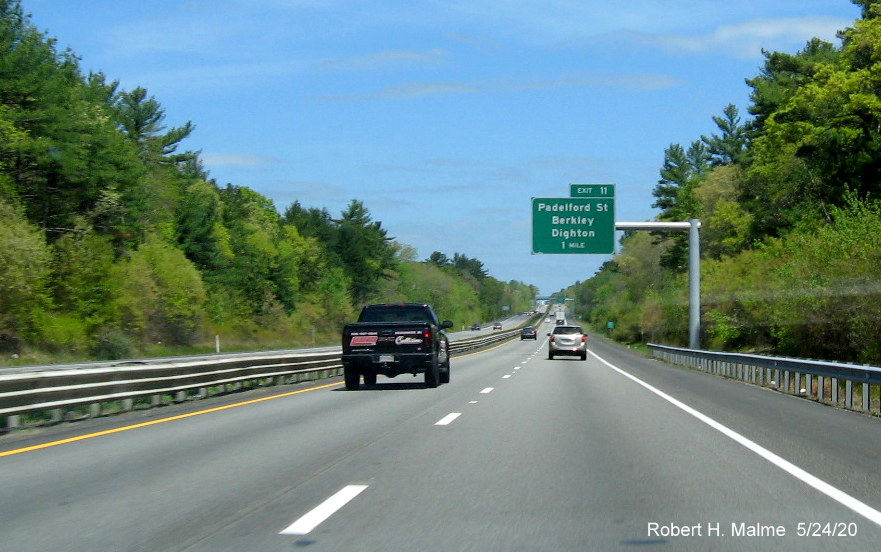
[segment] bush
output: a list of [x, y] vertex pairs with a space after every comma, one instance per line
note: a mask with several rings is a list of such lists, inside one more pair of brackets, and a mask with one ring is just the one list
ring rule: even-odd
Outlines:
[[133, 357], [136, 350], [135, 344], [133, 340], [118, 329], [109, 329], [99, 333], [96, 337], [94, 347], [92, 351], [95, 357], [101, 360], [115, 360]]

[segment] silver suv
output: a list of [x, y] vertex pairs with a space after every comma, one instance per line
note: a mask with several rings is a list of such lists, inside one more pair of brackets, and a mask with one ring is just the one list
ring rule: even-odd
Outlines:
[[581, 326], [566, 325], [562, 325], [554, 328], [553, 332], [548, 334], [550, 336], [549, 345], [548, 358], [553, 360], [556, 355], [572, 355], [579, 356], [582, 360], [586, 360], [587, 354], [587, 344], [588, 336], [583, 331]]

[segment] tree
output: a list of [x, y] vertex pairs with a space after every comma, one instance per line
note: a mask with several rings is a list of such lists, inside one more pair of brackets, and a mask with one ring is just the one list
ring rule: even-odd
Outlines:
[[482, 262], [475, 258], [470, 258], [463, 254], [455, 253], [451, 264], [456, 267], [462, 274], [469, 275], [479, 282], [488, 277], [488, 273], [485, 268]]
[[4, 106], [1, 115], [6, 133], [15, 139], [0, 146], [0, 167], [9, 176], [3, 194], [22, 204], [29, 219], [43, 228], [51, 239], [74, 227], [77, 217], [93, 209], [106, 190], [122, 191], [138, 178], [137, 161], [109, 120], [109, 106], [96, 101], [98, 85], [88, 86], [79, 71], [77, 58], [69, 51], [57, 53], [54, 40], [48, 39], [35, 29], [21, 9], [19, 2], [1, 1], [0, 9], [0, 105]]
[[342, 213], [341, 219], [338, 220], [338, 232], [334, 249], [341, 261], [352, 284], [352, 298], [356, 304], [362, 303], [379, 288], [379, 280], [391, 278], [391, 272], [396, 266], [394, 248], [391, 243], [393, 238], [389, 237], [379, 221], [373, 221], [368, 210], [361, 201], [353, 199]]
[[159, 341], [176, 344], [192, 344], [199, 336], [205, 312], [206, 291], [200, 273], [181, 251], [155, 236], [148, 236], [147, 241], [126, 260], [116, 266], [112, 277], [117, 286], [115, 298], [113, 303], [121, 329], [145, 342]]
[[723, 111], [723, 116], [714, 116], [713, 120], [720, 131], [720, 135], [701, 136], [701, 141], [706, 144], [708, 153], [712, 156], [713, 165], [745, 164], [748, 148], [748, 129], [747, 125], [742, 125], [737, 107], [733, 104], [728, 104]]
[[282, 235], [282, 225], [280, 217], [271, 200], [246, 187], [228, 185], [219, 193], [223, 203], [223, 226], [229, 230], [229, 241], [233, 256], [229, 262], [229, 266], [212, 274], [212, 280], [218, 282], [230, 293], [243, 297], [249, 308], [249, 314], [261, 315], [274, 310], [281, 294], [277, 288], [285, 282], [278, 279], [279, 245]]
[[809, 41], [803, 50], [795, 54], [764, 51], [765, 61], [759, 75], [751, 79], [746, 79], [746, 83], [753, 89], [750, 95], [751, 105], [748, 111], [755, 117], [749, 124], [751, 132], [761, 132], [767, 119], [802, 86], [811, 80], [819, 69], [825, 66], [837, 64], [841, 53], [833, 44], [814, 38]]
[[27, 337], [33, 337], [37, 329], [34, 324], [35, 319], [50, 305], [47, 288], [51, 267], [51, 254], [41, 230], [28, 222], [19, 209], [0, 201], [0, 350], [17, 352]]
[[199, 180], [190, 185], [183, 197], [177, 213], [177, 240], [189, 259], [193, 261], [203, 271], [219, 270], [228, 265], [233, 256], [230, 233], [223, 223], [223, 205], [218, 191], [215, 186], [203, 180]]
[[878, 16], [878, 14], [872, 10], [873, 6], [877, 6], [880, 2], [877, 0], [851, 0], [852, 3], [861, 7], [862, 11], [862, 16], [864, 19], [873, 18]]
[[686, 220], [696, 215], [696, 207], [692, 194], [695, 185], [708, 168], [710, 158], [705, 144], [699, 141], [694, 141], [687, 152], [680, 144], [672, 144], [665, 149], [663, 166], [660, 170], [661, 177], [653, 191], [653, 195], [656, 199], [652, 207], [663, 209], [658, 219], [676, 221]]
[[[853, 28], [844, 32], [844, 47], [831, 63], [813, 63], [810, 75], [801, 79], [786, 94], [773, 113], [768, 114], [753, 149], [754, 160], [747, 174], [752, 208], [756, 212], [757, 234], [774, 232], [776, 228], [789, 229], [805, 216], [822, 216], [829, 220], [830, 206], [843, 205], [850, 189], [860, 197], [876, 196], [881, 188], [881, 101], [878, 94], [881, 87], [881, 19], [872, 17], [856, 22]], [[871, 14], [880, 9], [878, 5], [867, 6]]]
[[109, 307], [112, 297], [113, 288], [110, 282], [110, 276], [115, 259], [114, 250], [110, 238], [94, 231], [86, 221], [82, 219], [74, 232], [63, 234], [53, 245], [53, 266], [52, 281], [54, 304], [58, 310], [84, 321], [90, 330], [110, 322], [112, 317]]
[[[701, 141], [694, 141], [687, 151], [678, 144], [673, 144], [665, 150], [664, 163], [660, 171], [661, 178], [653, 191], [656, 201], [652, 206], [663, 210], [657, 219], [669, 221], [683, 221], [700, 216], [699, 206], [694, 197], [694, 191], [709, 167], [710, 156], [706, 144]], [[673, 242], [666, 252], [661, 265], [667, 268], [682, 271], [687, 267], [687, 236], [679, 234], [672, 237], [657, 232], [656, 239], [664, 241], [669, 240]]]
[[303, 236], [316, 238], [322, 243], [328, 246], [337, 242], [338, 225], [326, 208], [304, 208], [299, 201], [295, 201], [284, 212], [282, 219], [285, 224], [294, 225]]
[[452, 262], [445, 254], [438, 251], [434, 251], [429, 257], [427, 261], [439, 267], [450, 266]]
[[174, 127], [163, 133], [166, 128], [163, 124], [165, 113], [158, 102], [153, 96], [147, 97], [147, 90], [140, 86], [129, 92], [122, 92], [114, 104], [116, 110], [120, 128], [129, 139], [137, 145], [139, 156], [147, 163], [164, 163], [181, 161], [194, 157], [193, 153], [173, 155], [182, 140], [188, 137], [196, 127], [189, 120], [181, 127]]

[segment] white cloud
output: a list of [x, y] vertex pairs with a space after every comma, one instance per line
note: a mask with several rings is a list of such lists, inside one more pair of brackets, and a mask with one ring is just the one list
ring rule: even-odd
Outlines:
[[271, 82], [279, 82], [302, 71], [307, 64], [292, 60], [270, 61], [246, 63], [206, 64], [188, 64], [172, 66], [166, 70], [141, 72], [121, 76], [124, 87], [132, 83], [148, 87], [152, 91], [159, 91], [163, 94], [175, 93], [194, 96], [203, 94], [207, 91], [214, 93], [227, 90], [261, 86]]
[[852, 23], [848, 20], [832, 17], [809, 16], [799, 18], [755, 19], [736, 24], [720, 26], [710, 33], [687, 35], [653, 35], [645, 33], [630, 33], [630, 37], [647, 45], [655, 46], [678, 53], [722, 52], [740, 59], [747, 59], [761, 56], [761, 49], [789, 51], [803, 47], [810, 38], [818, 38], [835, 43], [837, 31], [842, 30]]
[[316, 97], [320, 101], [362, 101], [385, 100], [410, 100], [430, 96], [456, 94], [471, 94], [484, 91], [479, 88], [468, 84], [451, 82], [445, 83], [440, 82], [436, 83], [411, 82], [390, 86], [374, 93], [327, 95]]
[[480, 88], [475, 86], [461, 83], [449, 82], [425, 83], [413, 82], [415, 83], [406, 83], [389, 87], [382, 91], [379, 96], [386, 99], [412, 99], [426, 96], [444, 94], [467, 94], [481, 92]]
[[643, 74], [581, 77], [543, 80], [537, 79], [506, 82], [491, 84], [474, 84], [454, 82], [437, 82], [433, 83], [419, 82], [403, 83], [387, 87], [375, 93], [330, 95], [318, 97], [319, 101], [362, 101], [385, 100], [410, 100], [430, 96], [458, 94], [477, 94], [549, 89], [568, 87], [595, 87], [650, 91], [665, 89], [685, 85], [682, 80], [666, 75]]
[[547, 89], [565, 87], [603, 87], [620, 88], [636, 90], [654, 90], [665, 89], [683, 85], [685, 83], [679, 79], [667, 75], [645, 74], [635, 74], [631, 75], [617, 75], [580, 77], [555, 80], [529, 81], [511, 85], [511, 89], [528, 90]]
[[360, 70], [381, 68], [392, 66], [400, 66], [418, 64], [436, 64], [443, 60], [449, 54], [445, 50], [437, 48], [423, 51], [386, 51], [367, 54], [350, 58], [329, 59], [317, 64], [316, 68], [326, 69]]
[[281, 162], [280, 159], [267, 156], [252, 154], [234, 153], [211, 152], [200, 154], [200, 158], [206, 166], [256, 166]]

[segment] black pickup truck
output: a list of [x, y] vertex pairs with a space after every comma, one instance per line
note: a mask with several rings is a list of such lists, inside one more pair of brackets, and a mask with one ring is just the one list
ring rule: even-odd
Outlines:
[[449, 342], [444, 330], [453, 326], [451, 321], [440, 322], [432, 307], [423, 303], [388, 303], [368, 305], [363, 308], [357, 322], [347, 324], [343, 329], [342, 340], [342, 361], [344, 368], [346, 389], [358, 390], [362, 376], [366, 385], [375, 385], [378, 373], [392, 378], [405, 373], [425, 373], [425, 386], [433, 388], [450, 380]]

